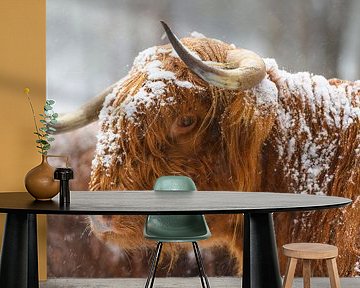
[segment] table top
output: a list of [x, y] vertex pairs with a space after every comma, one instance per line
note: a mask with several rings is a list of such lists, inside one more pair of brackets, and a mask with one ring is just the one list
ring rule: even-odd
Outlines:
[[106, 214], [111, 215], [121, 214], [132, 215], [165, 214], [224, 214], [247, 213], [266, 213], [286, 211], [314, 210], [340, 207], [350, 204], [351, 200], [347, 198], [299, 194], [257, 192], [211, 191], [180, 192], [168, 191], [155, 192], [153, 191], [74, 191], [71, 194], [71, 204], [67, 207], [59, 207], [59, 200], [58, 195], [50, 201], [35, 201], [31, 195], [25, 192], [18, 192], [0, 193], [0, 212], [5, 213], [63, 214], [102, 215]]

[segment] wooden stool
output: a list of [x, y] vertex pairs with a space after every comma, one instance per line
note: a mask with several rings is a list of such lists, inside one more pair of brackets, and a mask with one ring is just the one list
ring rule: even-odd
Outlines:
[[340, 288], [340, 282], [336, 262], [336, 258], [338, 254], [338, 250], [336, 246], [326, 244], [314, 243], [293, 243], [289, 244], [283, 245], [283, 251], [284, 255], [290, 257], [288, 262], [287, 269], [284, 280], [283, 284], [283, 288], [291, 288], [294, 277], [295, 270], [298, 259], [303, 259], [303, 274], [304, 288], [310, 288], [310, 278], [311, 274], [310, 265], [310, 260], [315, 259], [326, 259], [327, 267], [331, 284], [331, 288]]

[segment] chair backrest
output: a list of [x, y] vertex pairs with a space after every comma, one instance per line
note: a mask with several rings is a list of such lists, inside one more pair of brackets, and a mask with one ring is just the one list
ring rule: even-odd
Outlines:
[[[177, 236], [171, 234], [174, 228], [179, 229], [183, 232], [187, 230], [190, 234], [196, 232], [195, 235], [200, 232], [206, 234], [210, 234], [206, 221], [203, 215], [149, 215], [146, 222], [145, 227], [145, 233], [149, 232], [147, 227], [151, 226], [152, 228], [157, 227], [157, 234], [160, 230], [163, 237], [178, 237], [177, 240], [180, 240], [181, 237]], [[184, 176], [162, 176], [157, 179], [154, 185], [154, 191], [159, 193], [174, 192], [188, 192], [197, 191], [196, 186], [194, 182], [191, 178]], [[176, 240], [175, 238], [172, 240]]]
[[196, 186], [192, 179], [188, 177], [184, 176], [160, 176], [156, 181], [154, 186], [154, 190], [157, 191], [197, 191]]

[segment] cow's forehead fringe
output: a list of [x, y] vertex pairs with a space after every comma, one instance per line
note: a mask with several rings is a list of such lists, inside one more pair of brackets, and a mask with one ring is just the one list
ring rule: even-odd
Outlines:
[[[99, 165], [103, 166], [107, 170], [118, 162], [122, 162], [124, 152], [120, 152], [120, 148], [119, 142], [121, 136], [121, 141], [127, 142], [132, 140], [126, 129], [122, 128], [115, 133], [112, 126], [116, 123], [126, 120], [136, 126], [141, 124], [139, 116], [145, 113], [144, 109], [148, 109], [156, 104], [160, 106], [171, 105], [176, 104], [175, 97], [170, 96], [164, 97], [168, 89], [168, 85], [173, 85], [179, 88], [200, 91], [205, 89], [189, 81], [178, 79], [173, 71], [164, 70], [163, 63], [160, 59], [165, 55], [168, 57], [179, 58], [172, 48], [166, 49], [162, 47], [154, 46], [143, 51], [135, 58], [133, 66], [129, 74], [117, 83], [110, 94], [106, 98], [99, 116], [102, 131], [98, 133], [98, 138], [96, 151], [96, 155], [92, 163], [93, 169]], [[139, 74], [144, 76], [145, 80], [137, 91], [131, 88], [127, 90], [127, 94], [122, 102], [119, 106], [113, 105], [114, 101], [122, 94], [125, 87], [132, 78]]]

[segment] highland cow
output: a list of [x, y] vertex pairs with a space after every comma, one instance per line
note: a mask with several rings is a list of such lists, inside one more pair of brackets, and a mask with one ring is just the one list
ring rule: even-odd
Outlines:
[[[323, 76], [312, 75], [307, 72], [291, 74], [278, 68], [275, 60], [262, 58], [250, 51], [238, 48], [215, 39], [203, 38], [185, 38], [180, 41], [172, 33], [168, 27], [164, 25], [172, 45], [155, 46], [140, 53], [128, 75], [85, 106], [76, 114], [63, 115], [57, 127], [60, 132], [81, 127], [99, 118], [100, 126], [89, 188], [93, 190], [151, 190], [156, 178], [163, 175], [186, 175], [194, 180], [199, 190], [268, 191], [315, 194], [347, 197], [353, 200], [352, 205], [341, 209], [316, 212], [275, 214], [275, 222], [278, 244], [303, 241], [329, 243], [339, 246], [338, 264], [340, 275], [345, 276], [359, 275], [360, 244], [360, 122], [360, 81], [326, 80]], [[154, 247], [155, 243], [144, 239], [142, 234], [145, 218], [141, 216], [92, 216], [90, 221], [93, 232], [105, 242], [110, 242], [129, 250], [141, 246]], [[238, 215], [206, 215], [213, 237], [199, 243], [203, 247], [226, 245], [237, 259], [241, 273], [242, 251], [242, 217]], [[175, 243], [164, 247], [175, 261], [179, 248]], [[323, 267], [317, 264], [313, 267], [320, 276], [323, 272]], [[284, 267], [284, 258], [280, 257], [281, 266]]]

